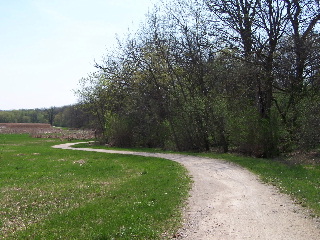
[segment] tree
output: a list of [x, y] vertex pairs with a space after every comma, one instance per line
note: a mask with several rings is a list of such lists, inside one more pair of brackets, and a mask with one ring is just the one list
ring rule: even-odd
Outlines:
[[247, 87], [244, 96], [246, 95], [248, 103], [252, 103], [256, 107], [261, 119], [261, 129], [266, 135], [267, 141], [263, 140], [263, 143], [256, 143], [263, 145], [264, 151], [263, 155], [270, 155], [275, 154], [277, 148], [271, 124], [274, 74], [273, 76], [274, 53], [277, 49], [278, 42], [284, 31], [286, 23], [283, 19], [284, 13], [284, 6], [282, 1], [277, 1], [265, 0], [267, 1], [251, 0], [224, 1], [216, 0], [205, 0], [206, 4], [218, 23], [212, 27], [219, 30], [218, 38], [228, 45], [224, 45], [231, 49], [235, 49], [239, 53], [229, 56], [234, 57], [243, 62], [242, 65], [245, 70], [238, 72], [244, 74], [238, 79], [246, 79], [244, 83]]
[[[294, 132], [304, 138], [310, 133], [299, 131], [298, 127], [303, 124], [313, 126], [317, 121], [317, 117], [309, 121], [302, 116], [309, 111], [303, 110], [309, 98], [314, 102], [318, 99], [319, 77], [319, 36], [316, 31], [319, 18], [319, 6], [314, 1], [250, 0], [222, 1], [223, 0], [183, 1], [177, 0], [172, 3], [164, 4], [148, 16], [146, 24], [136, 33], [128, 34], [127, 38], [119, 42], [119, 46], [112, 52], [108, 53], [100, 64], [96, 64], [97, 72], [82, 80], [81, 88], [78, 92], [82, 105], [92, 113], [96, 122], [95, 126], [101, 134], [103, 141], [119, 145], [164, 147], [169, 145], [180, 150], [209, 150], [213, 147], [222, 148], [226, 153], [231, 145], [241, 151], [258, 156], [269, 157], [276, 155], [281, 147], [279, 142], [298, 141], [292, 137], [288, 138]], [[316, 112], [316, 106], [310, 113]]]
[[46, 115], [47, 120], [49, 124], [53, 126], [55, 115], [57, 114], [56, 107], [51, 107], [47, 109], [45, 109]]

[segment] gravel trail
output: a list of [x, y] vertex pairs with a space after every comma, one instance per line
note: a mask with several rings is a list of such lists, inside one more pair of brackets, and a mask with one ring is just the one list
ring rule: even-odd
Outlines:
[[292, 201], [289, 196], [279, 193], [275, 187], [263, 183], [253, 174], [243, 168], [231, 163], [225, 161], [213, 159], [175, 154], [134, 152], [97, 149], [83, 148], [71, 148], [75, 143], [69, 143], [53, 146], [55, 148], [123, 154], [129, 154], [164, 158], [178, 162], [187, 168], [194, 182], [184, 214], [184, 221], [183, 226], [177, 234], [177, 239], [196, 240], [242, 240], [246, 239], [253, 240], [320, 240], [320, 222], [308, 216], [308, 212], [304, 209]]

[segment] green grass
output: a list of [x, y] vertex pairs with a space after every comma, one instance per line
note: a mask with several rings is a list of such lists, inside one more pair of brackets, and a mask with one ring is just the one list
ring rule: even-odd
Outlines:
[[[281, 192], [291, 195], [295, 201], [303, 206], [308, 208], [313, 211], [312, 215], [320, 216], [320, 165], [294, 164], [290, 164], [289, 162], [272, 159], [264, 159], [240, 156], [232, 154], [199, 153], [182, 153], [185, 154], [189, 154], [199, 156], [222, 159], [233, 162], [245, 168], [258, 175], [262, 181], [275, 186], [278, 187]], [[157, 151], [157, 149], [139, 149], [137, 151], [153, 152]], [[83, 144], [78, 147], [88, 147], [88, 144]], [[106, 148], [101, 146], [94, 146], [97, 148]], [[138, 149], [121, 149], [124, 150], [136, 150]], [[114, 149], [118, 150], [118, 148], [107, 148], [108, 149]]]
[[181, 222], [181, 208], [187, 196], [190, 185], [190, 180], [185, 169], [175, 162], [158, 158], [64, 150], [51, 148], [52, 145], [61, 144], [60, 140], [44, 139], [33, 139], [25, 135], [0, 135], [0, 239], [164, 239], [166, 235], [170, 238]]

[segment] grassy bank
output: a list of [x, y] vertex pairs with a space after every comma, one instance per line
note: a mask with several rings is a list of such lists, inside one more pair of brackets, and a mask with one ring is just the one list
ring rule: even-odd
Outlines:
[[188, 193], [190, 182], [185, 170], [178, 164], [168, 160], [135, 156], [52, 149], [51, 145], [60, 144], [61, 141], [49, 139], [34, 139], [24, 135], [10, 135], [0, 134], [0, 239], [160, 239], [164, 239], [166, 235], [171, 237], [179, 223], [181, 215], [181, 207]]

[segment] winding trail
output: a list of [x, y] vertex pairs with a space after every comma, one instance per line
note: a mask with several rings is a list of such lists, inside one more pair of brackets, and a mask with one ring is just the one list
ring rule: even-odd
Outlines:
[[244, 169], [234, 164], [220, 160], [175, 154], [120, 151], [84, 148], [71, 148], [75, 143], [60, 144], [52, 147], [56, 148], [85, 151], [89, 151], [109, 153], [128, 154], [143, 156], [164, 158], [178, 162], [187, 168], [194, 181], [193, 185], [184, 214], [184, 221], [183, 226], [177, 235], [177, 239], [198, 240], [241, 240], [245, 239], [256, 240], [320, 240], [320, 222], [309, 217], [307, 211], [298, 205], [293, 203], [289, 196], [280, 193], [273, 187], [262, 183], [255, 175]]

